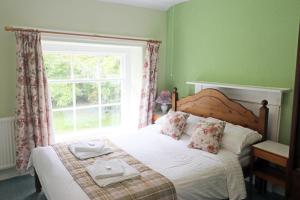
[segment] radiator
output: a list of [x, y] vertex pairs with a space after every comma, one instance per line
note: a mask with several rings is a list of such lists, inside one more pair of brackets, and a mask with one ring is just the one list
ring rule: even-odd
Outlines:
[[16, 152], [15, 139], [14, 118], [12, 117], [10, 118], [0, 118], [0, 170], [5, 169], [7, 169], [15, 166], [15, 162], [16, 156], [15, 157]]

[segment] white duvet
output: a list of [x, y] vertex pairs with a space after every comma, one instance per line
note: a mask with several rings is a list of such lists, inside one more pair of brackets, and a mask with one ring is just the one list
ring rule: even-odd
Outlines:
[[[246, 199], [246, 191], [241, 167], [238, 160], [237, 156], [230, 152], [222, 149], [217, 155], [211, 154], [200, 150], [188, 148], [189, 136], [185, 135], [178, 141], [159, 133], [160, 129], [159, 125], [152, 125], [143, 129], [137, 133], [129, 134], [115, 134], [109, 136], [110, 140], [115, 144], [149, 167], [165, 176], [174, 183], [178, 199], [194, 200], [225, 199], [229, 198], [233, 200]], [[89, 198], [75, 181], [63, 165], [53, 149], [50, 147], [41, 147], [33, 150], [31, 157], [31, 162], [38, 174], [45, 194], [48, 200], [62, 200], [66, 199], [79, 200], [88, 200]]]

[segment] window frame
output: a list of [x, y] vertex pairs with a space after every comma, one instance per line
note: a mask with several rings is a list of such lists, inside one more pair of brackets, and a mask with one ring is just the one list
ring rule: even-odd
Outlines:
[[[98, 127], [96, 133], [95, 131], [89, 132], [94, 134], [115, 132], [115, 130], [122, 131], [134, 131], [138, 129], [138, 116], [142, 82], [142, 75], [146, 45], [143, 43], [118, 43], [121, 41], [98, 41], [86, 39], [79, 40], [72, 38], [54, 38], [45, 36], [42, 41], [42, 48], [44, 52], [57, 53], [61, 53], [68, 52], [74, 54], [86, 54], [87, 51], [89, 55], [103, 56], [108, 55], [117, 55], [122, 57], [120, 64], [124, 67], [121, 67], [121, 79], [122, 77], [121, 88], [120, 123], [120, 127]], [[82, 132], [73, 130], [73, 134], [60, 134], [60, 138], [68, 137], [76, 134]], [[56, 80], [49, 80], [49, 83], [54, 82], [61, 83], [65, 80], [60, 79]], [[114, 81], [117, 79], [106, 78], [102, 78], [102, 82], [109, 81]], [[92, 80], [79, 79], [82, 82], [91, 82]], [[104, 106], [117, 105], [113, 103], [114, 104], [104, 104]], [[92, 106], [81, 106], [81, 108], [87, 108]], [[100, 105], [94, 105], [99, 106], [98, 111], [100, 116]], [[101, 100], [99, 92], [98, 101]], [[84, 135], [89, 134], [85, 131]], [[92, 81], [100, 81], [98, 79]], [[58, 109], [54, 110], [58, 112]], [[98, 121], [101, 121], [100, 117]], [[100, 89], [98, 85], [98, 90]]]
[[[72, 84], [72, 106], [61, 108], [52, 108], [52, 113], [56, 112], [67, 111], [72, 111], [73, 128], [72, 132], [78, 132], [78, 124], [76, 111], [81, 110], [92, 108], [98, 108], [98, 126], [96, 129], [116, 128], [121, 126], [121, 124], [118, 127], [114, 126], [102, 127], [102, 107], [114, 107], [120, 106], [120, 116], [122, 119], [122, 105], [124, 105], [124, 92], [127, 79], [126, 76], [126, 53], [96, 53], [92, 51], [91, 52], [85, 51], [76, 51], [76, 52], [68, 50], [64, 51], [44, 50], [44, 54], [60, 54], [64, 55], [71, 56], [70, 69], [70, 79], [54, 79], [48, 78], [49, 85], [54, 84]], [[117, 57], [120, 61], [120, 74], [119, 78], [102, 78], [99, 76], [96, 78], [76, 78], [74, 75], [74, 61], [73, 56], [95, 56], [99, 57], [112, 56]], [[98, 92], [98, 103], [93, 105], [77, 105], [76, 92], [76, 85], [81, 83], [92, 83], [97, 84]], [[120, 96], [120, 102], [114, 103], [107, 103], [103, 104], [101, 97], [101, 85], [106, 82], [110, 82], [111, 83], [115, 82], [119, 82], [121, 91]], [[97, 71], [100, 68], [99, 59], [97, 65]], [[121, 118], [119, 123], [123, 123]]]

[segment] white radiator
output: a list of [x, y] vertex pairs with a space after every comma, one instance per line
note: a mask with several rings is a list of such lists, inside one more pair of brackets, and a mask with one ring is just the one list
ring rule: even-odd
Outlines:
[[14, 125], [15, 127], [15, 122], [13, 117], [9, 118], [0, 118], [0, 170], [5, 169], [7, 169], [15, 166], [15, 161], [16, 155], [15, 157], [16, 152], [15, 139], [15, 132]]

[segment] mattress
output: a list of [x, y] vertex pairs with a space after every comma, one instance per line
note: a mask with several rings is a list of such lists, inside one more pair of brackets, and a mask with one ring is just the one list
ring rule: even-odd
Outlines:
[[[159, 125], [151, 125], [136, 133], [126, 134], [113, 134], [108, 137], [112, 142], [143, 163], [166, 177], [174, 184], [178, 199], [200, 200], [219, 199], [242, 199], [246, 198], [246, 193], [241, 166], [236, 155], [228, 151], [221, 149], [217, 155], [208, 153], [200, 150], [188, 148], [189, 136], [185, 135], [178, 141], [165, 135], [160, 134], [160, 129]], [[31, 163], [34, 167], [38, 175], [45, 194], [48, 200], [70, 199], [75, 200], [88, 200], [89, 198], [80, 187], [73, 179], [51, 147], [40, 147], [33, 150], [31, 156]]]

